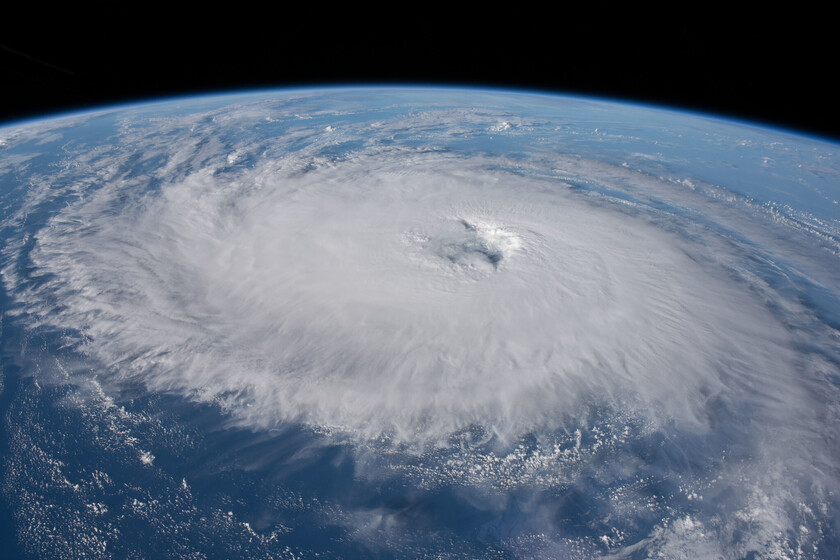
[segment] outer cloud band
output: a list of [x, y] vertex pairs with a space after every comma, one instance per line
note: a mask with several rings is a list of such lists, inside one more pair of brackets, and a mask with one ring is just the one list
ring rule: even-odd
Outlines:
[[359, 155], [356, 160], [299, 173], [293, 164], [268, 165], [230, 176], [203, 169], [116, 214], [110, 210], [125, 193], [119, 186], [105, 188], [58, 215], [39, 235], [34, 264], [53, 277], [31, 301], [44, 320], [75, 326], [85, 337], [86, 349], [110, 367], [118, 378], [138, 380], [154, 390], [179, 391], [198, 399], [216, 401], [245, 422], [266, 428], [288, 420], [364, 438], [387, 435], [399, 441], [442, 441], [453, 432], [476, 424], [506, 437], [557, 424], [595, 404], [635, 402], [664, 409], [666, 415], [701, 427], [709, 422], [703, 396], [724, 392], [735, 400], [756, 398], [736, 388], [755, 382], [787, 396], [800, 391], [790, 383], [793, 359], [784, 329], [746, 289], [704, 262], [702, 254], [676, 235], [650, 225], [643, 216], [629, 216], [572, 196], [566, 184], [491, 170], [490, 160], [398, 152]]

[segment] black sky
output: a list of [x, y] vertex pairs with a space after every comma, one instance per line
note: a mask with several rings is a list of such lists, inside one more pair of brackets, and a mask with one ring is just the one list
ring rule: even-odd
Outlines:
[[679, 13], [619, 11], [600, 6], [584, 12], [558, 5], [543, 13], [525, 6], [492, 9], [473, 6], [473, 14], [444, 6], [394, 5], [392, 11], [313, 5], [305, 9], [264, 11], [255, 5], [233, 5], [174, 13], [164, 4], [152, 6], [93, 2], [82, 9], [72, 6], [49, 10], [41, 5], [8, 10], [0, 25], [1, 122], [118, 102], [220, 90], [331, 84], [398, 83], [488, 86], [607, 97], [684, 108], [765, 123], [840, 140], [840, 112], [835, 108], [837, 51], [827, 14], [812, 12], [736, 16], [725, 11], [703, 12], [682, 6]]

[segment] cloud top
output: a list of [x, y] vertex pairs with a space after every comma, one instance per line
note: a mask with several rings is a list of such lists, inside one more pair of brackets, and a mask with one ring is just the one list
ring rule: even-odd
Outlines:
[[783, 385], [792, 360], [785, 331], [745, 288], [686, 253], [685, 242], [638, 217], [625, 215], [572, 196], [568, 185], [491, 170], [487, 160], [427, 154], [409, 159], [401, 153], [364, 155], [356, 161], [313, 169], [303, 175], [260, 166], [232, 177], [198, 169], [130, 208], [118, 207], [123, 188], [105, 188], [60, 213], [38, 236], [32, 262], [51, 278], [31, 300], [44, 320], [79, 329], [86, 349], [110, 369], [112, 377], [219, 403], [241, 420], [264, 428], [294, 421], [356, 437], [432, 443], [475, 424], [497, 434], [517, 435], [561, 423], [564, 417], [594, 404], [636, 402], [667, 409], [667, 414], [698, 426], [707, 423], [701, 397], [762, 379]]

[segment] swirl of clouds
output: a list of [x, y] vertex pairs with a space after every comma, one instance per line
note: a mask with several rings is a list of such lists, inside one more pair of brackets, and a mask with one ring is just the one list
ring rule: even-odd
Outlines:
[[[133, 109], [106, 146], [74, 146], [54, 175], [33, 177], [26, 207], [5, 222], [19, 229], [37, 204], [62, 200], [32, 237], [5, 245], [3, 279], [16, 304], [14, 313], [28, 329], [60, 331], [65, 346], [83, 357], [64, 382], [177, 395], [218, 406], [233, 425], [265, 432], [295, 425], [354, 451], [358, 476], [371, 480], [401, 475], [425, 490], [459, 485], [488, 511], [505, 509], [486, 496], [545, 495], [552, 488], [584, 485], [614, 521], [616, 529], [573, 541], [550, 537], [558, 516], [545, 508], [520, 508], [526, 531], [500, 521], [488, 529], [520, 556], [623, 554], [645, 547], [663, 557], [808, 557], [837, 539], [838, 472], [837, 341], [832, 318], [813, 303], [837, 301], [837, 222], [761, 204], [701, 178], [668, 176], [653, 156], [637, 153], [588, 158], [589, 144], [562, 144], [584, 125], [586, 107], [543, 100], [537, 116], [501, 95], [487, 96], [480, 111], [457, 99], [419, 109], [395, 93], [389, 110], [373, 110], [352, 96], [332, 94], [249, 100], [157, 118], [147, 109]], [[640, 481], [654, 477], [668, 489], [641, 506]], [[368, 511], [347, 518], [360, 536], [374, 524]], [[27, 132], [29, 139], [63, 132], [45, 124]], [[611, 139], [638, 148], [629, 133]]]

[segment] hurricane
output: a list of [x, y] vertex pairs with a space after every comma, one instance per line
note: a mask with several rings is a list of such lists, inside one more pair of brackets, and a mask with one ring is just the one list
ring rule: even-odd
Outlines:
[[[244, 557], [717, 558], [831, 558], [839, 545], [840, 260], [840, 160], [833, 144], [698, 116], [587, 100], [502, 92], [376, 89], [274, 92], [139, 105], [0, 129], [3, 217], [2, 269], [7, 458], [3, 486], [22, 549], [35, 556], [111, 558], [133, 549], [137, 539], [149, 539], [156, 558]], [[50, 523], [71, 518], [70, 530]]]

